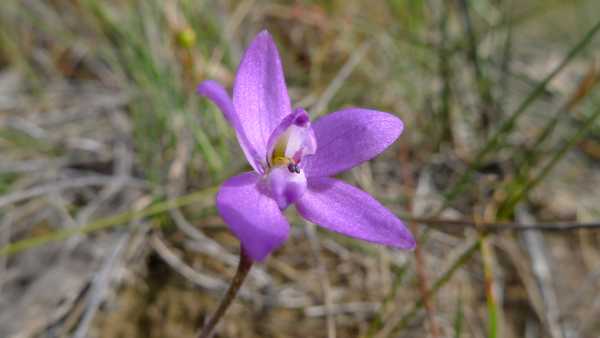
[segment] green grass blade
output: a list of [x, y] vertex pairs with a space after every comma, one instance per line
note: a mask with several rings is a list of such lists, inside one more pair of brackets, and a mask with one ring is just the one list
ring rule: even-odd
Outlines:
[[497, 338], [499, 335], [499, 322], [498, 317], [499, 309], [496, 298], [494, 287], [493, 264], [492, 249], [486, 238], [482, 236], [481, 241], [480, 249], [482, 256], [484, 275], [484, 281], [486, 298], [488, 325], [488, 338]]
[[125, 212], [109, 217], [100, 219], [87, 224], [81, 227], [57, 230], [45, 235], [37, 236], [23, 239], [0, 248], [0, 257], [5, 256], [10, 256], [26, 250], [44, 245], [51, 242], [63, 240], [76, 235], [82, 235], [87, 234], [101, 230], [125, 225], [131, 221], [142, 218], [154, 216], [168, 211], [171, 209], [186, 206], [195, 203], [201, 204], [203, 208], [210, 206], [214, 200], [214, 195], [217, 191], [217, 187], [212, 187], [206, 189], [182, 196], [172, 200], [158, 202], [148, 207], [141, 210], [133, 210]]
[[459, 338], [462, 336], [464, 317], [462, 299], [462, 292], [460, 292], [458, 296], [458, 299], [456, 308], [455, 312], [456, 314], [453, 323], [454, 338]]
[[473, 163], [445, 195], [445, 202], [441, 210], [445, 209], [452, 200], [465, 189], [478, 165], [482, 163], [490, 152], [496, 149], [501, 144], [503, 137], [507, 136], [513, 129], [516, 123], [519, 118], [539, 96], [543, 94], [546, 87], [577, 55], [583, 51], [586, 46], [591, 42], [600, 29], [600, 22], [599, 20], [570, 51], [556, 68], [545, 77], [529, 94], [513, 112], [507, 120], [500, 126], [481, 150], [477, 154]]
[[531, 179], [526, 182], [510, 197], [506, 201], [500, 208], [499, 213], [499, 217], [507, 217], [518, 203], [534, 188], [545, 178], [554, 167], [578, 141], [585, 137], [590, 130], [594, 127], [594, 124], [600, 115], [600, 106], [583, 122], [583, 126], [572, 136], [566, 142], [552, 157], [544, 167]]

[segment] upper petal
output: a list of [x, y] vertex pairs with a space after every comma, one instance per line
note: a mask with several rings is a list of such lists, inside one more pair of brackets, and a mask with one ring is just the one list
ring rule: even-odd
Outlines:
[[289, 232], [289, 224], [280, 210], [277, 204], [269, 195], [268, 188], [263, 187], [259, 175], [251, 172], [235, 176], [224, 182], [217, 195], [216, 204], [219, 213], [225, 222], [240, 241], [242, 246], [248, 255], [255, 261], [261, 261], [274, 250], [278, 248], [287, 239]]
[[331, 176], [355, 166], [374, 157], [380, 153], [396, 140], [403, 130], [403, 124], [400, 119], [388, 113], [360, 108], [348, 108], [324, 116], [313, 123], [312, 127], [315, 133], [318, 145], [316, 153], [312, 156], [307, 158], [304, 165], [307, 177]]
[[246, 51], [237, 72], [233, 90], [233, 103], [249, 141], [257, 151], [261, 158], [266, 157], [268, 138], [283, 118], [291, 113], [291, 107], [278, 50], [270, 35], [267, 31], [262, 31], [254, 40]]
[[415, 241], [412, 235], [401, 221], [385, 207], [364, 191], [338, 180], [324, 177], [308, 178], [308, 189], [296, 203], [297, 211], [306, 219], [330, 230], [352, 237], [371, 242], [403, 249], [412, 249], [415, 245]]
[[234, 129], [239, 143], [248, 161], [255, 171], [263, 174], [263, 168], [261, 164], [262, 158], [258, 154], [256, 150], [249, 141], [246, 134], [241, 125], [240, 120], [235, 110], [232, 102], [227, 92], [218, 82], [212, 80], [208, 80], [201, 83], [197, 88], [197, 92], [201, 95], [206, 97], [215, 103], [222, 112], [226, 119]]

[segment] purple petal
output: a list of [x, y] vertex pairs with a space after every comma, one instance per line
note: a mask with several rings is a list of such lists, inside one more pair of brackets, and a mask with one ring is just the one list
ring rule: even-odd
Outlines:
[[294, 112], [298, 114], [294, 122], [294, 124], [290, 129], [287, 145], [285, 152], [285, 156], [292, 159], [298, 163], [305, 156], [310, 156], [315, 154], [317, 148], [316, 137], [310, 123], [308, 114], [303, 108], [297, 108]]
[[206, 97], [215, 103], [222, 112], [226, 119], [234, 129], [239, 143], [250, 165], [259, 173], [263, 173], [264, 171], [261, 164], [262, 157], [257, 154], [256, 150], [249, 141], [242, 127], [241, 126], [239, 118], [234, 108], [231, 100], [225, 89], [217, 82], [212, 80], [208, 80], [201, 83], [197, 88], [197, 92], [201, 95]]
[[262, 186], [259, 175], [249, 172], [231, 178], [224, 182], [217, 195], [216, 204], [219, 213], [225, 222], [240, 241], [243, 248], [254, 261], [261, 261], [269, 254], [280, 246], [287, 239], [289, 232], [289, 224], [273, 199], [268, 195], [268, 191]]
[[306, 178], [303, 172], [298, 173], [289, 171], [287, 167], [283, 166], [284, 167], [276, 167], [271, 169], [268, 176], [271, 194], [277, 203], [280, 209], [283, 210], [300, 198], [306, 190], [307, 184]]
[[306, 159], [304, 167], [307, 177], [331, 176], [355, 166], [374, 157], [380, 153], [396, 140], [403, 130], [403, 124], [401, 120], [388, 113], [358, 108], [349, 108], [329, 114], [315, 121], [312, 126], [315, 133], [318, 146], [316, 154]]
[[308, 189], [296, 203], [297, 210], [304, 218], [325, 228], [348, 236], [371, 242], [402, 249], [411, 249], [415, 247], [415, 241], [412, 235], [398, 218], [367, 193], [341, 181], [332, 178], [320, 177], [308, 179]]
[[246, 51], [237, 72], [233, 90], [233, 104], [238, 114], [240, 121], [249, 141], [256, 150], [261, 158], [265, 158], [267, 151], [267, 143], [271, 134], [285, 116], [291, 114], [291, 108], [280, 57], [274, 42], [267, 31], [262, 31], [254, 40]]
[[274, 130], [270, 136], [267, 145], [267, 159], [270, 161], [276, 148], [279, 148], [280, 155], [293, 160], [297, 163], [306, 155], [313, 155], [316, 150], [316, 141], [315, 136], [310, 124], [310, 120], [307, 112], [301, 108], [297, 108], [293, 113], [285, 117], [281, 122]]

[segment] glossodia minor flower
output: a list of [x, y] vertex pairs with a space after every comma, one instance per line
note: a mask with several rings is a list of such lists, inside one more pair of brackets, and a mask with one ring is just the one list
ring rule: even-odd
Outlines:
[[330, 177], [353, 167], [378, 155], [398, 138], [403, 129], [403, 122], [391, 114], [362, 108], [348, 108], [327, 115], [312, 123], [306, 111], [300, 108], [292, 110], [278, 51], [269, 33], [263, 30], [254, 40], [244, 54], [236, 75], [232, 100], [224, 88], [215, 81], [208, 80], [199, 85], [198, 93], [210, 99], [218, 106], [234, 129], [245, 156], [254, 170], [233, 177], [224, 182], [217, 195], [216, 205], [221, 216], [241, 242], [243, 249], [254, 261], [261, 261], [287, 239], [290, 226], [282, 212], [293, 203], [302, 217], [327, 229], [352, 237], [401, 249], [412, 249], [415, 245], [415, 239], [398, 218], [368, 194], [355, 187]]

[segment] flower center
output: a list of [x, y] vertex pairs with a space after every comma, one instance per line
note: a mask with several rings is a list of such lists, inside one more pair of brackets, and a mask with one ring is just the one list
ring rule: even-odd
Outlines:
[[287, 166], [290, 173], [300, 173], [301, 169], [300, 164], [304, 156], [308, 156], [314, 154], [316, 150], [316, 143], [313, 130], [310, 126], [309, 118], [306, 112], [302, 109], [298, 109], [292, 114], [285, 118], [271, 136], [268, 145], [267, 163], [269, 168], [280, 166]]
[[288, 139], [284, 133], [278, 142], [268, 163], [270, 168], [277, 167], [286, 167], [290, 173], [294, 173], [298, 174], [301, 172], [300, 163], [303, 157], [303, 151], [301, 150], [296, 153], [296, 156], [287, 157], [285, 151], [288, 147]]
[[266, 160], [268, 167], [266, 174], [266, 179], [273, 197], [277, 202], [279, 206], [282, 210], [301, 197], [306, 190], [306, 178], [302, 169], [302, 159], [315, 153], [316, 149], [316, 142], [314, 134], [309, 121], [308, 115], [303, 109], [297, 109], [294, 113], [285, 118], [281, 123], [274, 131], [269, 140], [268, 145], [268, 151]]

